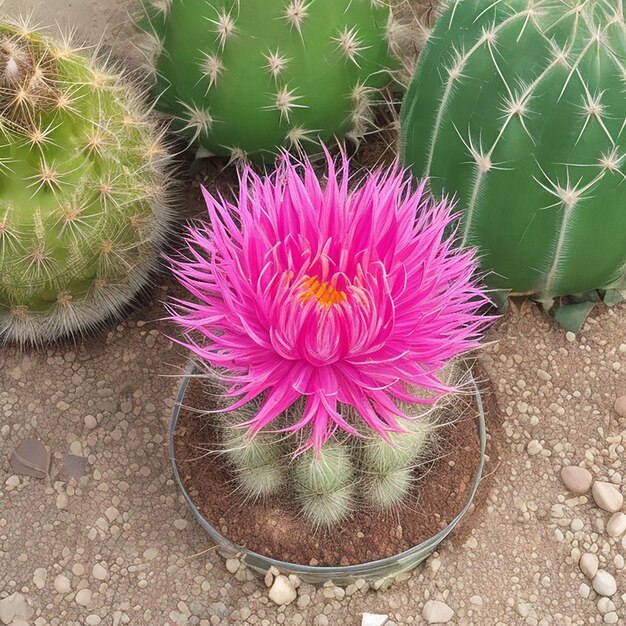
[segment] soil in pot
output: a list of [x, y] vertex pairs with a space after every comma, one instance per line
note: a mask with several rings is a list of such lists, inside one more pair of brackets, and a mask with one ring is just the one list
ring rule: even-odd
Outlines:
[[208, 395], [204, 393], [204, 384], [200, 378], [191, 378], [174, 434], [176, 464], [186, 490], [200, 513], [226, 537], [235, 544], [274, 559], [306, 565], [327, 566], [347, 566], [386, 558], [404, 551], [428, 539], [448, 525], [464, 506], [469, 496], [480, 457], [479, 440], [476, 423], [477, 413], [473, 404], [459, 402], [460, 417], [440, 429], [438, 440], [438, 459], [415, 470], [419, 478], [413, 503], [386, 514], [359, 511], [329, 532], [312, 529], [310, 523], [299, 515], [296, 505], [287, 497], [260, 502], [245, 501], [236, 488], [235, 477], [222, 456], [210, 452], [219, 449], [217, 434], [211, 425], [211, 418], [201, 415], [198, 411], [212, 409]]

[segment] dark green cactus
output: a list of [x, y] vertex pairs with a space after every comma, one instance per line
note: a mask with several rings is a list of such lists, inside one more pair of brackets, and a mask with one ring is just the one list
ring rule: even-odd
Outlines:
[[21, 24], [0, 24], [0, 250], [0, 339], [27, 343], [44, 343], [87, 330], [120, 313], [146, 283], [155, 265], [169, 219], [165, 200], [166, 152], [159, 134], [133, 88], [98, 62], [76, 51], [66, 42], [56, 42], [33, 31]]
[[456, 194], [464, 214], [461, 228], [462, 244], [479, 245], [491, 288], [532, 295], [549, 309], [555, 298], [596, 290], [626, 290], [626, 185], [626, 157], [624, 89], [626, 78], [626, 31], [623, 0], [448, 0], [422, 56], [401, 112], [401, 150], [404, 163], [411, 166], [417, 176], [430, 176], [434, 192]]
[[369, 128], [373, 119], [372, 107], [383, 98], [379, 90], [390, 82], [390, 72], [398, 67], [390, 55], [387, 34], [395, 32], [387, 0], [265, 0], [261, 2], [232, 0], [148, 0], [142, 27], [146, 33], [146, 50], [156, 73], [156, 90], [159, 109], [174, 117], [174, 127], [190, 140], [204, 148], [200, 153], [238, 158], [268, 159], [274, 157], [280, 148], [292, 148], [308, 152], [320, 150], [318, 139], [327, 142], [347, 136], [357, 140]]

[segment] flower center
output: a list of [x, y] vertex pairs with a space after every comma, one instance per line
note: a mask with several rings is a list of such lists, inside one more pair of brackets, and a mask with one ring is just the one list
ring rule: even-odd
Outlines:
[[300, 301], [304, 303], [308, 302], [312, 297], [316, 298], [319, 304], [325, 307], [330, 307], [341, 302], [345, 301], [347, 297], [345, 292], [336, 289], [327, 282], [320, 282], [316, 277], [310, 277], [303, 280], [302, 285], [304, 290], [300, 297]]

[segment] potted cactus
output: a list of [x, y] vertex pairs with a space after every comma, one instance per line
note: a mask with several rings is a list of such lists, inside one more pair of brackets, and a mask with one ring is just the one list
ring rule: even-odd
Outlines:
[[171, 220], [166, 191], [168, 168], [167, 152], [162, 139], [163, 132], [154, 124], [134, 87], [103, 64], [71, 46], [67, 40], [56, 41], [29, 28], [26, 23], [0, 24], [0, 173], [3, 179], [0, 194], [0, 342], [11, 341], [20, 344], [46, 344], [96, 328], [109, 318], [117, 316], [149, 282]]
[[[218, 542], [261, 572], [273, 566], [317, 580], [349, 581], [364, 576], [383, 578], [416, 565], [448, 533], [471, 502], [482, 468], [484, 424], [461, 391], [475, 393], [470, 372], [458, 359], [475, 348], [490, 318], [480, 315], [488, 300], [476, 279], [474, 251], [455, 247], [454, 234], [447, 234], [453, 221], [450, 202], [433, 202], [422, 184], [416, 186], [400, 167], [372, 172], [351, 189], [350, 164], [345, 155], [338, 164], [327, 154], [325, 180], [321, 184], [310, 162], [298, 163], [283, 155], [275, 172], [262, 178], [246, 166], [241, 172], [239, 193], [234, 203], [204, 193], [211, 225], [190, 225], [183, 256], [172, 260], [173, 272], [192, 298], [175, 299], [170, 305], [171, 318], [183, 332], [179, 342], [195, 356], [172, 419], [170, 449], [177, 479], [196, 516]], [[437, 456], [446, 456], [439, 469], [460, 471], [463, 476], [440, 475], [434, 505], [423, 495]], [[433, 526], [416, 529], [416, 506], [426, 510]]]
[[626, 298], [626, 226], [625, 199], [626, 155], [623, 144], [625, 123], [623, 87], [626, 70], [626, 29], [623, 0], [460, 0], [446, 2], [405, 99], [401, 114], [401, 146], [404, 162], [418, 176], [431, 176], [434, 193], [457, 194], [462, 211], [461, 242], [478, 247], [490, 287], [501, 292], [503, 302], [509, 293], [532, 296], [564, 326], [575, 332], [600, 298], [610, 306]]

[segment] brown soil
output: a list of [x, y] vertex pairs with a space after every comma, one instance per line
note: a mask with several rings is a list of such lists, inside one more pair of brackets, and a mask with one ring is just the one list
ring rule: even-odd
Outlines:
[[[325, 566], [358, 564], [388, 557], [408, 549], [436, 534], [456, 516], [466, 503], [479, 460], [479, 442], [476, 424], [476, 409], [472, 406], [458, 406], [459, 418], [439, 431], [437, 460], [416, 470], [420, 479], [413, 503], [388, 514], [357, 511], [351, 518], [329, 532], [313, 531], [309, 523], [298, 515], [297, 508], [286, 498], [256, 503], [245, 501], [235, 490], [234, 476], [220, 456], [205, 452], [216, 449], [216, 437], [209, 420], [197, 411], [209, 408], [201, 379], [191, 379], [184, 402], [185, 407], [181, 410], [174, 437], [176, 462], [183, 483], [199, 512], [233, 543], [270, 557], [289, 562]], [[498, 421], [497, 408], [486, 392], [486, 410], [490, 424]], [[496, 456], [491, 441], [488, 447], [489, 462], [485, 474], [490, 472]], [[479, 502], [485, 498], [485, 485], [481, 483]]]

